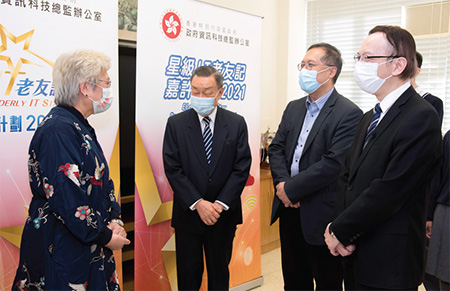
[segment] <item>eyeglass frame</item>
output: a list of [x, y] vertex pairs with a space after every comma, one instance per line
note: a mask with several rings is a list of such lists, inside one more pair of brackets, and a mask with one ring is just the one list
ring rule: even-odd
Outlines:
[[323, 65], [323, 66], [332, 67], [336, 67], [332, 65], [320, 64], [315, 64], [312, 66], [309, 65], [311, 64], [304, 64], [302, 68], [302, 63], [298, 63], [297, 65], [297, 69], [300, 71], [305, 67], [307, 67], [308, 70], [310, 70], [316, 66]]
[[[99, 79], [97, 82], [100, 81], [105, 83], [107, 87], [105, 88], [111, 88], [112, 82], [111, 80], [107, 81], [109, 80], [103, 80]], [[96, 83], [95, 83], [95, 85], [99, 85]]]
[[371, 59], [384, 58], [399, 58], [403, 56], [396, 56], [398, 55], [390, 56], [375, 56], [365, 55], [361, 55], [358, 53], [356, 54], [355, 54], [353, 58], [355, 62], [358, 62], [362, 60], [360, 59], [363, 59], [362, 62], [369, 62], [367, 61]]

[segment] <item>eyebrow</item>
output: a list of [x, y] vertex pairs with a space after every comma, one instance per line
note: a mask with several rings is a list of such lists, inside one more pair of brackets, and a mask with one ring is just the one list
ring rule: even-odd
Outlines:
[[[213, 87], [208, 87], [204, 89], [204, 91], [211, 90], [215, 88]], [[192, 89], [198, 90], [200, 89], [194, 86], [191, 86]]]

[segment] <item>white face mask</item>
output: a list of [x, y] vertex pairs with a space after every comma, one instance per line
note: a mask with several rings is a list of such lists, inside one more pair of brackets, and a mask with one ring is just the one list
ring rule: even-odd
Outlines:
[[384, 79], [378, 78], [378, 69], [379, 65], [385, 64], [394, 60], [390, 60], [382, 63], [376, 63], [362, 62], [358, 61], [356, 64], [354, 74], [355, 81], [360, 88], [362, 90], [368, 93], [372, 94], [376, 93], [383, 84], [388, 79], [393, 76], [391, 75]]

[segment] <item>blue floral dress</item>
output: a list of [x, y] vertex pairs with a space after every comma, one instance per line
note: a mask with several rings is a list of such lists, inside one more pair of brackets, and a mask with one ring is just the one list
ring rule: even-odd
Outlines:
[[28, 165], [30, 185], [33, 197], [29, 207], [29, 216], [26, 221], [22, 236], [19, 264], [12, 289], [17, 290], [119, 290], [113, 254], [111, 250], [105, 246], [111, 239], [112, 231], [106, 227], [112, 218], [118, 218], [120, 214], [120, 207], [115, 199], [113, 182], [109, 177], [109, 170], [107, 162], [94, 131], [82, 114], [72, 107], [57, 106], [53, 108], [41, 123], [36, 131], [30, 144]]

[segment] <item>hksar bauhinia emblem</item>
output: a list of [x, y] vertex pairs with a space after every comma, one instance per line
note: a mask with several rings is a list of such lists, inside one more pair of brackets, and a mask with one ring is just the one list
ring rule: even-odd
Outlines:
[[181, 16], [175, 10], [171, 9], [164, 11], [163, 15], [162, 15], [160, 23], [161, 29], [164, 35], [171, 40], [173, 40], [177, 39], [180, 35], [182, 31], [182, 25]]

